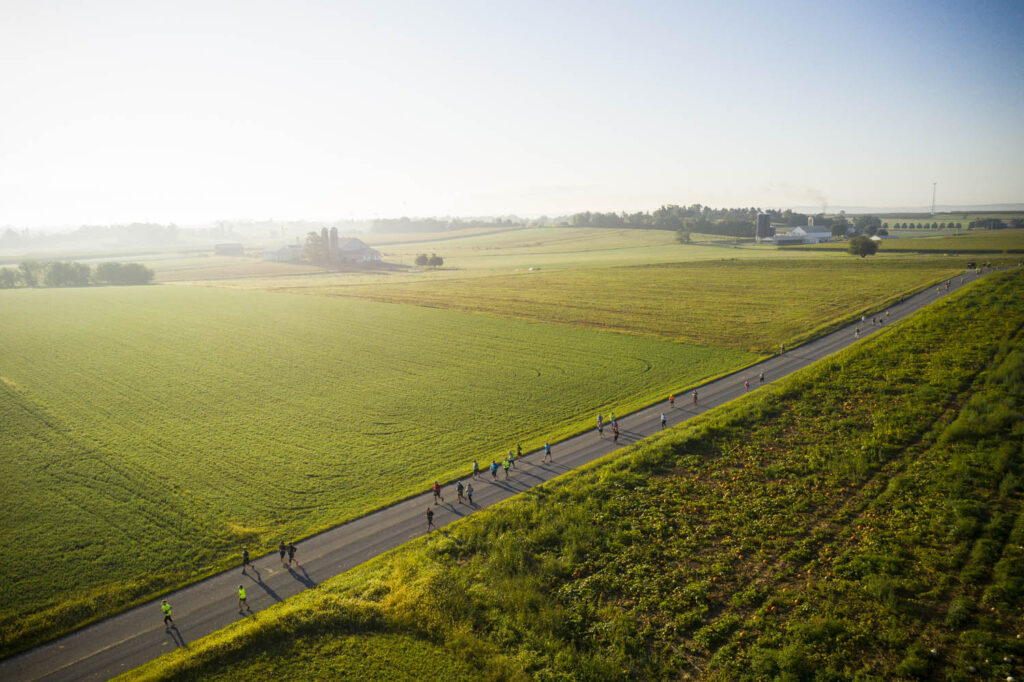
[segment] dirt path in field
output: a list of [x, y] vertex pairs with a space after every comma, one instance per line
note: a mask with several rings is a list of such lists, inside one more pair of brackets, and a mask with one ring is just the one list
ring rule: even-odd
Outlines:
[[[435, 506], [430, 491], [297, 543], [296, 566], [283, 566], [276, 553], [257, 559], [244, 576], [239, 569], [230, 570], [166, 595], [174, 610], [175, 630], [164, 631], [160, 598], [0, 662], [0, 680], [106, 680], [246, 617], [238, 611], [237, 586], [244, 584], [253, 613], [324, 581], [371, 558], [426, 533], [425, 509], [434, 509], [434, 523], [438, 528], [661, 431], [660, 414], [666, 413], [670, 427], [745, 394], [744, 380], [750, 380], [750, 392], [757, 390], [759, 374], [763, 371], [768, 384], [856, 342], [854, 329], [860, 327], [860, 338], [868, 337], [947, 294], [931, 287], [889, 308], [890, 316], [883, 328], [857, 322], [764, 362], [699, 387], [699, 406], [693, 406], [691, 396], [679, 393], [674, 409], [665, 400], [619, 419], [621, 434], [618, 444], [613, 442], [609, 427], [601, 439], [595, 430], [552, 445], [553, 463], [542, 463], [543, 452], [526, 453], [507, 480], [500, 470], [495, 481], [486, 469], [478, 479], [463, 479], [474, 486], [474, 506], [457, 503], [454, 485], [445, 486], [443, 504]], [[951, 292], [961, 288], [958, 278], [951, 280]], [[971, 273], [967, 284], [978, 278]]]

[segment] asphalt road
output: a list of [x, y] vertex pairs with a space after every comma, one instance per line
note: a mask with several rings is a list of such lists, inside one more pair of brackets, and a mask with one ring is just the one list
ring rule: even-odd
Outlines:
[[[553, 464], [541, 463], [543, 452], [526, 453], [506, 480], [502, 471], [494, 481], [482, 460], [479, 479], [467, 479], [474, 487], [474, 506], [456, 503], [455, 485], [444, 486], [444, 504], [434, 505], [431, 491], [321, 533], [297, 544], [296, 566], [282, 566], [277, 553], [258, 559], [244, 575], [236, 568], [165, 595], [173, 609], [174, 629], [164, 630], [160, 605], [162, 597], [0, 662], [0, 680], [107, 680], [250, 615], [238, 612], [237, 585], [244, 584], [253, 613], [324, 581], [375, 556], [426, 533], [425, 509], [435, 509], [434, 524], [440, 527], [592, 461], [661, 430], [660, 415], [665, 412], [670, 427], [745, 394], [744, 381], [750, 381], [750, 392], [757, 390], [761, 371], [768, 384], [858, 341], [855, 329], [860, 328], [859, 338], [868, 337], [947, 294], [932, 287], [890, 308], [883, 327], [856, 323], [743, 370], [699, 387], [696, 407], [690, 394], [678, 393], [674, 409], [664, 401], [619, 418], [620, 438], [615, 444], [608, 426], [600, 438], [596, 429], [552, 445]], [[960, 288], [959, 277], [952, 281], [951, 291]], [[972, 273], [965, 282], [977, 279]]]

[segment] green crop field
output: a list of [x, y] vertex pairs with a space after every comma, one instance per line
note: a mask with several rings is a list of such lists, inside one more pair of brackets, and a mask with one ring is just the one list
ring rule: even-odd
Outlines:
[[[754, 360], [750, 353], [442, 310], [324, 297], [164, 286], [154, 287], [7, 291], [0, 295], [0, 379], [4, 437], [0, 443], [0, 466], [5, 500], [0, 516], [0, 545], [17, 548], [19, 560], [0, 565], [0, 628], [3, 651], [111, 611], [158, 589], [190, 580], [233, 562], [242, 543], [258, 549], [324, 529], [466, 471], [474, 457], [484, 462], [518, 442], [529, 448], [590, 427], [596, 410], [626, 412], [695, 382]], [[48, 566], [46, 571], [25, 571], [25, 565]]]
[[548, 270], [481, 276], [477, 274], [421, 281], [399, 278], [376, 282], [306, 281], [293, 287], [284, 282], [263, 283], [275, 289], [449, 308], [605, 330], [649, 335], [666, 339], [760, 352], [776, 349], [781, 341], [791, 345], [830, 325], [884, 305], [932, 282], [958, 275], [963, 264], [921, 259], [881, 259], [870, 261], [846, 257], [842, 259], [803, 260], [772, 259], [679, 263], [630, 267]]
[[[434, 533], [136, 671], [127, 679], [251, 679], [259, 669], [251, 661], [275, 658], [274, 673], [303, 679], [326, 667], [344, 668], [353, 635], [372, 641], [393, 634], [422, 640], [432, 656], [439, 648], [483, 679], [712, 680], [809, 679], [1008, 679], [1021, 676], [1024, 584], [1024, 431], [1021, 426], [1024, 409], [1024, 270], [992, 277], [810, 369], [664, 433], [658, 437]], [[376, 654], [391, 657], [395, 669], [419, 664], [415, 647], [399, 646]]]

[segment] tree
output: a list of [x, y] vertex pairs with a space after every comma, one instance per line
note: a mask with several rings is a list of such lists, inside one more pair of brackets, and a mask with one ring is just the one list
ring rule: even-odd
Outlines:
[[11, 268], [0, 268], [0, 288], [13, 288], [17, 285], [18, 277], [18, 272]]
[[53, 287], [84, 286], [89, 284], [90, 276], [90, 268], [86, 264], [74, 262], [62, 262], [58, 261], [50, 264], [46, 271], [44, 279], [46, 286]]
[[154, 271], [138, 263], [129, 263], [107, 262], [97, 266], [94, 278], [98, 283], [120, 285], [141, 285], [150, 283], [154, 276]]
[[304, 249], [304, 255], [309, 262], [316, 264], [325, 264], [327, 259], [327, 248], [320, 233], [315, 231], [310, 231], [306, 237]]
[[444, 262], [443, 258], [435, 254], [431, 254], [430, 258], [428, 260], [428, 265], [431, 267], [439, 267], [443, 266]]
[[415, 259], [414, 263], [418, 266], [427, 266], [429, 262], [429, 257], [424, 253], [418, 255]]
[[677, 232], [677, 241], [683, 244], [687, 244], [691, 242], [691, 234], [689, 231], [681, 230]]
[[881, 220], [875, 216], [869, 215], [861, 215], [856, 218], [855, 227], [856, 233], [874, 235], [881, 226]]
[[848, 249], [851, 254], [861, 256], [862, 258], [868, 255], [874, 255], [878, 249], [878, 243], [867, 236], [862, 235], [852, 238], [849, 244]]
[[21, 280], [25, 287], [34, 287], [38, 285], [43, 268], [42, 264], [37, 262], [21, 262], [18, 267]]

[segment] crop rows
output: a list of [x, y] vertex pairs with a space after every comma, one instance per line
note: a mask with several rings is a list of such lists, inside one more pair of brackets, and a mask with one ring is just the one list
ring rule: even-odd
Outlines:
[[772, 351], [783, 341], [790, 344], [808, 338], [824, 327], [885, 305], [929, 284], [959, 273], [959, 268], [947, 262], [917, 259], [865, 261], [845, 258], [813, 261], [784, 259], [695, 262], [608, 268], [572, 269], [443, 279], [422, 282], [403, 280], [370, 284], [346, 284], [318, 287], [303, 286], [305, 292], [441, 307], [635, 334], [680, 341], [759, 352]]

